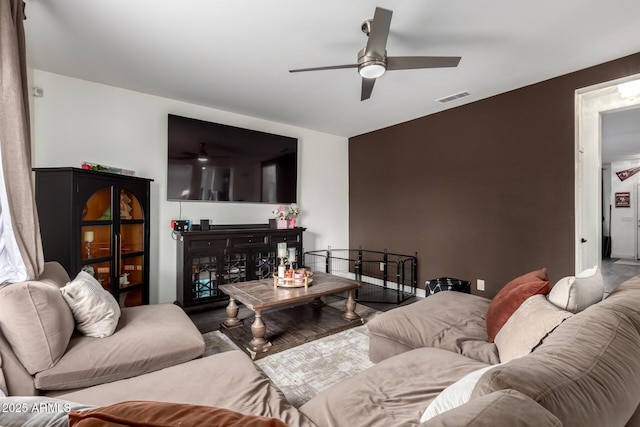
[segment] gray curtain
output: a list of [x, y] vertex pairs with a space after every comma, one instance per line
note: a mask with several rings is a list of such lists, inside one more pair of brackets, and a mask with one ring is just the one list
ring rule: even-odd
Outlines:
[[0, 113], [1, 174], [0, 184], [4, 184], [4, 188], [0, 188], [0, 196], [2, 200], [0, 211], [0, 264], [0, 282], [14, 281], [38, 278], [43, 269], [44, 259], [32, 183], [28, 91], [24, 28], [24, 4], [22, 0], [0, 0], [0, 95], [2, 102]]

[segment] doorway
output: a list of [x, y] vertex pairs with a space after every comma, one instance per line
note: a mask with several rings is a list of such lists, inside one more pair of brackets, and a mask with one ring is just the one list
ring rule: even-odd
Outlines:
[[[603, 115], [640, 107], [640, 92], [632, 96], [622, 95], [619, 90], [620, 85], [634, 81], [640, 82], [640, 74], [577, 90], [575, 99], [576, 115], [576, 144], [575, 157], [576, 161], [575, 182], [575, 268], [576, 274], [595, 265], [600, 267], [605, 277], [605, 291], [608, 292], [627, 278], [640, 274], [640, 265], [621, 265], [622, 260], [608, 259], [603, 260], [603, 227], [603, 218], [607, 218], [608, 212], [603, 208], [602, 152], [603, 148], [602, 131], [602, 121]], [[633, 243], [636, 247], [635, 256], [638, 257], [638, 227], [635, 227]], [[632, 189], [632, 195], [640, 197], [640, 187]], [[635, 216], [633, 225], [640, 226], [640, 220]], [[636, 199], [634, 206], [639, 203]]]
[[604, 216], [602, 205], [602, 182], [601, 178], [602, 162], [602, 134], [601, 130], [602, 114], [620, 109], [625, 109], [640, 105], [640, 92], [635, 96], [624, 95], [618, 90], [620, 85], [633, 81], [640, 81], [640, 74], [576, 90], [575, 104], [576, 108], [576, 141], [575, 210], [576, 214], [575, 221], [575, 266], [576, 274], [595, 265], [601, 266], [602, 256], [602, 220]]

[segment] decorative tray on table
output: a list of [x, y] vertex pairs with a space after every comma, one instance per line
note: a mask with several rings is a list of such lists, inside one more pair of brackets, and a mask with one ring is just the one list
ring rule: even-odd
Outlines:
[[274, 278], [274, 287], [283, 287], [290, 288], [305, 287], [305, 288], [313, 282], [312, 276], [313, 272], [309, 270], [301, 268], [301, 269], [292, 270], [292, 269], [285, 270], [285, 277], [279, 277], [277, 273], [274, 273], [273, 280]]

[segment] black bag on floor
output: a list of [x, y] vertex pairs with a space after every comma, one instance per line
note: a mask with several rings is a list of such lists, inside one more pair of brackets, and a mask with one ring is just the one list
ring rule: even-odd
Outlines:
[[426, 295], [429, 296], [441, 291], [456, 291], [466, 293], [470, 293], [471, 282], [464, 280], [454, 278], [444, 277], [426, 281], [425, 285]]

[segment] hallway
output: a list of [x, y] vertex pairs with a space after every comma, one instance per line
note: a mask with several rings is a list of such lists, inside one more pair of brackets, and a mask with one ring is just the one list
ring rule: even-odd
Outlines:
[[618, 264], [614, 262], [618, 260], [617, 258], [602, 258], [601, 271], [604, 279], [605, 287], [605, 294], [608, 294], [620, 284], [632, 277], [640, 275], [640, 263], [637, 265]]

